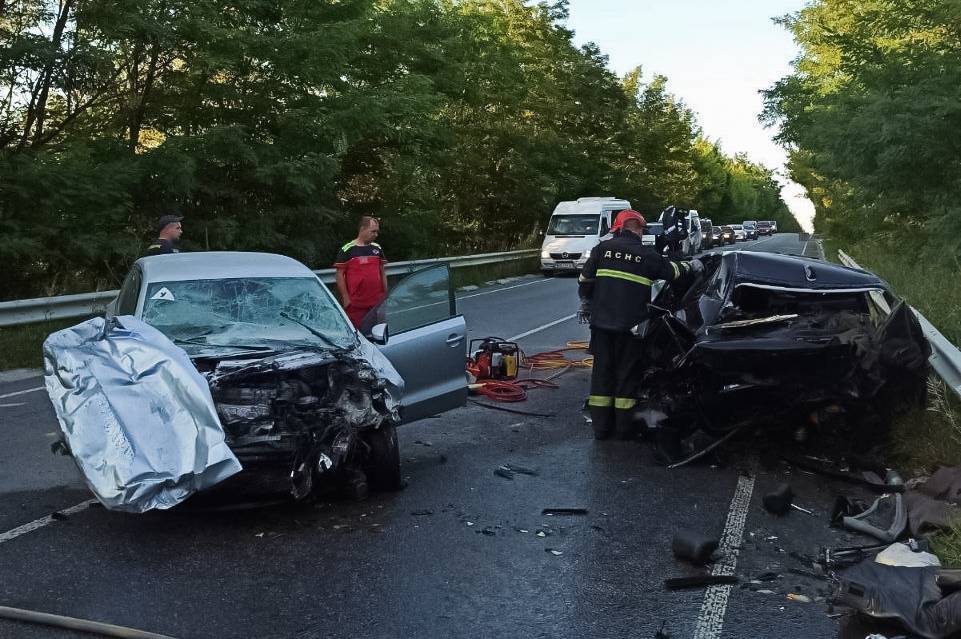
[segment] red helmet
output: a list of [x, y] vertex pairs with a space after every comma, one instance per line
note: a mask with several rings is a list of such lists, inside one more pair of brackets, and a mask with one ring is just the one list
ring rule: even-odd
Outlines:
[[612, 231], [621, 229], [626, 221], [630, 220], [634, 220], [640, 223], [645, 228], [647, 224], [645, 219], [639, 212], [632, 210], [624, 210], [619, 212], [612, 227]]

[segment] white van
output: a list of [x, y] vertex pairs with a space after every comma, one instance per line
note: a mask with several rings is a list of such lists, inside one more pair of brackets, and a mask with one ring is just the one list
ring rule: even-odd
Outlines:
[[580, 270], [589, 256], [591, 249], [600, 242], [601, 237], [608, 234], [617, 212], [632, 208], [628, 201], [611, 197], [584, 197], [574, 201], [559, 202], [550, 218], [541, 249], [541, 270], [546, 275], [562, 271]]

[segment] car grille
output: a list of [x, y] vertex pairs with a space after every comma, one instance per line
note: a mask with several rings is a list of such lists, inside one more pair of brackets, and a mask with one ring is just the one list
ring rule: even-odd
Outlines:
[[550, 253], [550, 258], [557, 260], [576, 260], [581, 257], [581, 253]]

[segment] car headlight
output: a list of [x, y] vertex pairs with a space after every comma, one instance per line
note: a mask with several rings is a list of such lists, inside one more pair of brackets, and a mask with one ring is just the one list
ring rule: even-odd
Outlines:
[[547, 251], [542, 251], [541, 254], [541, 259], [550, 259], [550, 253]]

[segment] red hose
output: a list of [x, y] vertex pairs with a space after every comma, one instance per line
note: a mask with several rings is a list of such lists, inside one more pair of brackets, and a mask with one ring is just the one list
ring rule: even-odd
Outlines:
[[[527, 390], [542, 388], [556, 389], [560, 387], [551, 380], [574, 367], [589, 368], [593, 359], [589, 357], [579, 360], [568, 360], [565, 355], [566, 351], [583, 350], [587, 348], [587, 343], [569, 342], [567, 348], [523, 357], [523, 365], [531, 370], [548, 370], [555, 369], [559, 371], [546, 379], [530, 378], [520, 379], [513, 381], [491, 380], [479, 380], [469, 386], [471, 391], [484, 396], [495, 402], [511, 403], [525, 401], [527, 397]], [[471, 370], [469, 364], [468, 371], [476, 375], [476, 371]]]

